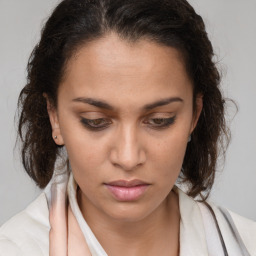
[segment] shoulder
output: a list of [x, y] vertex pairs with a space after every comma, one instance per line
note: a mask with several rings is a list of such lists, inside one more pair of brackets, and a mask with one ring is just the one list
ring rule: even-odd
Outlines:
[[49, 212], [45, 193], [42, 193], [37, 199], [30, 204], [27, 208], [16, 215], [6, 222], [0, 229], [0, 256], [25, 255], [33, 255], [36, 251], [36, 255], [48, 255], [49, 241], [49, 232], [50, 228], [49, 219]]
[[230, 210], [223, 207], [220, 207], [212, 203], [209, 203], [214, 211], [224, 239], [228, 247], [234, 248], [235, 246], [233, 242], [235, 236], [236, 245], [237, 243], [242, 250], [247, 250], [252, 256], [256, 256], [256, 222], [254, 221], [239, 215]]
[[[213, 211], [222, 236], [224, 240], [225, 245], [230, 255], [242, 255], [237, 253], [242, 251], [240, 250], [247, 250], [251, 256], [256, 256], [256, 222], [241, 216], [233, 212], [228, 209], [221, 207], [214, 203], [207, 200], [207, 202], [211, 207]], [[202, 244], [202, 239], [206, 239], [207, 244], [213, 245], [213, 249], [215, 251], [216, 243], [220, 245], [220, 250], [222, 246], [219, 242], [219, 236], [214, 218], [211, 212], [205, 204], [197, 201], [193, 198], [190, 197], [180, 189], [176, 188], [175, 189], [179, 196], [179, 203], [182, 223], [187, 229], [192, 230], [191, 226], [194, 226], [193, 223], [196, 223], [196, 228], [193, 229], [193, 233], [194, 234], [190, 233], [190, 237], [195, 235], [195, 231], [201, 234], [201, 242]], [[249, 254], [242, 254], [247, 255]]]
[[[233, 212], [229, 210], [228, 210], [238, 229], [242, 236], [245, 240], [249, 240], [251, 237], [254, 241], [255, 246], [256, 244], [256, 222], [252, 220], [248, 219]], [[256, 250], [256, 247], [255, 248]]]
[[[224, 231], [228, 225], [229, 230], [233, 221], [233, 223], [234, 228], [232, 233], [237, 232], [248, 251], [253, 255], [256, 256], [256, 222], [244, 217], [237, 214], [228, 209], [222, 208], [218, 208], [217, 210], [215, 206], [216, 215], [217, 213], [217, 218], [219, 218], [220, 223], [223, 227]], [[221, 216], [220, 211], [221, 213], [221, 209], [227, 212], [230, 217], [229, 221], [228, 218], [225, 214]], [[225, 224], [223, 223], [225, 220]]]

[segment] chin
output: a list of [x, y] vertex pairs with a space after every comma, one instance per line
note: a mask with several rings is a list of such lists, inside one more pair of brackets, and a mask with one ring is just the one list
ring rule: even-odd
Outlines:
[[142, 205], [137, 204], [139, 203], [134, 203], [121, 202], [119, 205], [112, 208], [106, 212], [104, 213], [106, 214], [115, 221], [127, 223], [135, 222], [140, 221], [144, 219], [152, 213], [154, 209], [149, 209], [149, 208]]

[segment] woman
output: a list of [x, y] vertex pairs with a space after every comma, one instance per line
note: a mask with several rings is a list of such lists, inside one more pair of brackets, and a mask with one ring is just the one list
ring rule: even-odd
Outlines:
[[[220, 143], [230, 138], [224, 117], [224, 100], [219, 88], [220, 76], [213, 60], [213, 50], [201, 18], [185, 0], [148, 1], [90, 0], [64, 0], [56, 8], [43, 29], [41, 40], [32, 53], [28, 66], [28, 82], [20, 94], [19, 103], [20, 107], [19, 134], [23, 143], [22, 157], [25, 170], [44, 191], [28, 208], [5, 224], [0, 230], [0, 255], [157, 255], [256, 255], [256, 223], [205, 202], [214, 182], [216, 164]], [[178, 178], [179, 183], [188, 185], [187, 195], [174, 185]], [[200, 196], [204, 203], [199, 203], [192, 198]], [[222, 153], [226, 149], [223, 142]]]

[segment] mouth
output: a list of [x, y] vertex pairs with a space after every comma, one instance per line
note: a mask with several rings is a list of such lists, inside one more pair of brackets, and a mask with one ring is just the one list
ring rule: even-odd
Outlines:
[[146, 191], [150, 185], [150, 184], [140, 180], [136, 179], [128, 181], [126, 180], [118, 180], [104, 184], [110, 193], [116, 200], [121, 201], [134, 201], [139, 199]]

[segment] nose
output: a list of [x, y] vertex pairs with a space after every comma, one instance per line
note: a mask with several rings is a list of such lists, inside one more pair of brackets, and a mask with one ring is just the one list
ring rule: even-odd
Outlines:
[[110, 157], [112, 164], [119, 167], [126, 171], [131, 171], [138, 167], [138, 166], [143, 164], [146, 160], [146, 154], [141, 144], [136, 131], [136, 128], [132, 127], [126, 127], [128, 126], [122, 128], [120, 127], [119, 131], [115, 134], [114, 143], [113, 141]]

